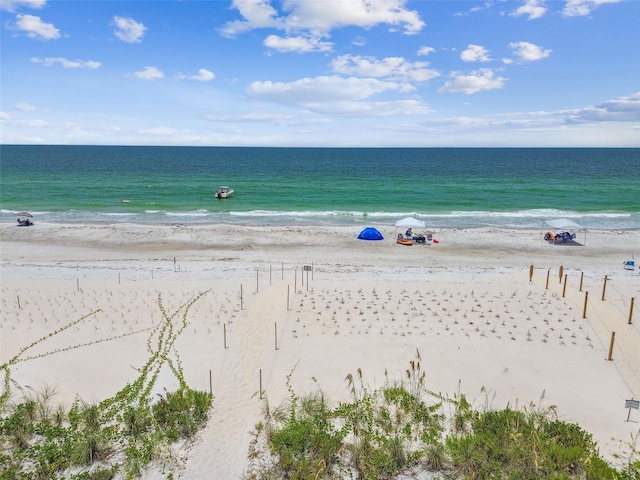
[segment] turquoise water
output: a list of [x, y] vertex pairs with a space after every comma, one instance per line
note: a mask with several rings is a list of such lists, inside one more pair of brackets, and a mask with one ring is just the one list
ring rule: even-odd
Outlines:
[[[0, 222], [15, 222], [15, 211], [27, 210], [34, 214], [36, 221], [67, 222], [239, 223], [244, 224], [392, 224], [399, 218], [412, 215], [435, 227], [506, 226], [520, 228], [539, 227], [545, 219], [567, 217], [589, 228], [640, 229], [640, 149], [361, 149], [75, 146], [4, 146], [0, 147]], [[222, 184], [236, 189], [233, 197], [225, 200], [214, 199], [214, 191]]]

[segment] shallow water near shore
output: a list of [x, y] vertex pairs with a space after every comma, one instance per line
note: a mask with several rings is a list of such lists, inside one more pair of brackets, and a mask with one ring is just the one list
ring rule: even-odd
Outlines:
[[[28, 210], [36, 216], [36, 221], [118, 223], [214, 223], [268, 225], [392, 225], [398, 218], [413, 215], [433, 227], [490, 227], [539, 228], [546, 219], [567, 217], [591, 229], [640, 229], [640, 178], [633, 174], [640, 166], [640, 149], [452, 149], [354, 149], [77, 146], [6, 146], [1, 147], [2, 162], [0, 222], [15, 222], [15, 211]], [[222, 184], [236, 189], [233, 197], [225, 200], [214, 199], [214, 192]]]

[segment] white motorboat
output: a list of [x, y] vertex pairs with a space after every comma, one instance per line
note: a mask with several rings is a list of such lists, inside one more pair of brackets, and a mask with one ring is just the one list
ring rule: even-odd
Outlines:
[[219, 199], [229, 198], [234, 192], [234, 190], [227, 186], [221, 186], [215, 193], [215, 197]]

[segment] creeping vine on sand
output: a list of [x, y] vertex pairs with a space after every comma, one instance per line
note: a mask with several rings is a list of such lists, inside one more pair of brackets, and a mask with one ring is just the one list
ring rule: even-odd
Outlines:
[[[53, 350], [39, 355], [24, 356], [28, 350], [79, 323], [100, 310], [91, 313], [71, 322], [26, 346], [0, 368], [4, 373], [4, 389], [0, 398], [0, 446], [5, 453], [0, 454], [0, 478], [40, 478], [111, 479], [121, 470], [126, 478], [139, 477], [147, 465], [155, 461], [169, 466], [174, 458], [171, 444], [180, 439], [191, 439], [206, 422], [212, 399], [211, 393], [192, 390], [185, 381], [180, 358], [174, 344], [188, 324], [188, 313], [193, 304], [209, 291], [205, 291], [195, 296], [172, 312], [167, 312], [159, 295], [158, 305], [162, 318], [152, 329], [147, 341], [148, 360], [138, 371], [138, 377], [115, 394], [93, 406], [77, 399], [67, 413], [58, 408], [52, 409], [48, 403], [53, 395], [25, 395], [23, 389], [11, 379], [10, 367], [19, 362], [32, 360], [76, 348], [118, 339], [126, 335], [119, 335], [83, 344]], [[178, 381], [178, 391], [168, 392], [157, 402], [153, 403], [151, 394], [161, 369], [166, 365]], [[22, 404], [9, 405], [12, 382], [23, 392]]]

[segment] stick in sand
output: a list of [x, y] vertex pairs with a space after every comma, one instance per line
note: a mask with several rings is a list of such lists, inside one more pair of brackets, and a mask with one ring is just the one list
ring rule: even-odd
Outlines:
[[560, 266], [559, 269], [559, 283], [563, 282], [562, 281], [563, 273], [563, 266]]

